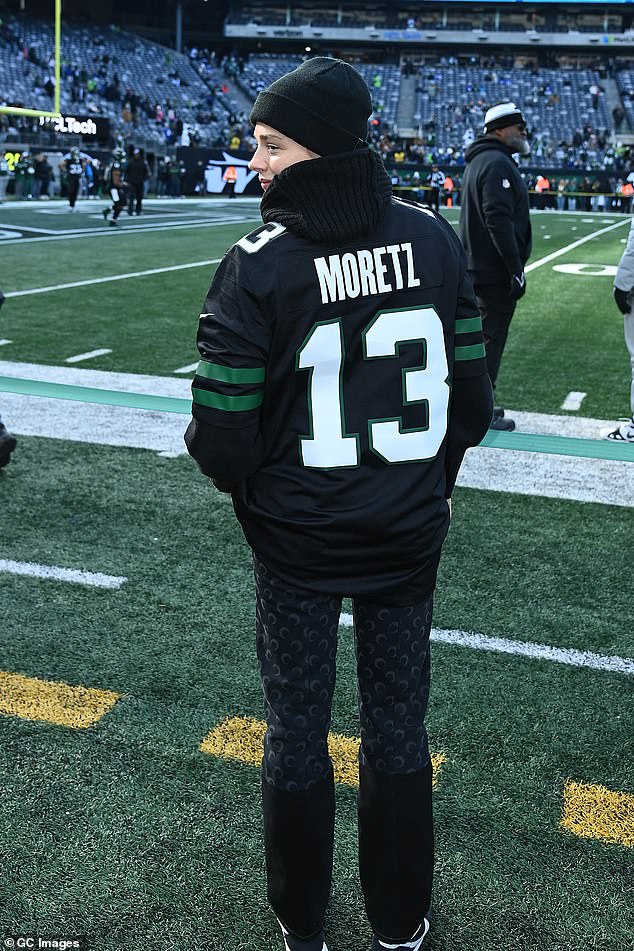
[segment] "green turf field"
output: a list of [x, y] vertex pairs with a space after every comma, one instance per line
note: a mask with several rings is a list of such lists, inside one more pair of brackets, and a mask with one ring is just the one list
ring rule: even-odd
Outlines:
[[[95, 951], [281, 951], [281, 938], [265, 899], [257, 770], [250, 761], [217, 756], [200, 749], [209, 733], [229, 718], [262, 718], [253, 639], [254, 610], [249, 555], [226, 498], [212, 490], [187, 457], [165, 458], [150, 450], [100, 444], [97, 432], [93, 441], [22, 435], [12, 463], [0, 473], [0, 561], [63, 567], [127, 579], [112, 589], [2, 572], [0, 642], [0, 935], [87, 936]], [[634, 946], [634, 759], [631, 579], [633, 523], [630, 507], [459, 487], [436, 598], [435, 628], [558, 648], [563, 662], [434, 641], [429, 733], [432, 751], [443, 756], [436, 787], [437, 866], [432, 951], [630, 951]], [[76, 364], [87, 369], [167, 377], [197, 359], [194, 341], [198, 314], [214, 264], [91, 284], [86, 282], [217, 259], [234, 240], [255, 226], [256, 204], [157, 202], [141, 220], [124, 218], [120, 230], [105, 228], [92, 201], [76, 215], [46, 215], [41, 207], [0, 207], [0, 286], [9, 297], [0, 315], [1, 362], [64, 365], [68, 357], [104, 348], [112, 352]], [[535, 214], [533, 264], [591, 234], [593, 239], [531, 270], [511, 331], [498, 388], [501, 403], [536, 413], [612, 419], [628, 414], [629, 364], [609, 274], [595, 273], [618, 262], [630, 222], [615, 215], [552, 214]], [[337, 843], [333, 895], [326, 923], [329, 951], [368, 951], [370, 943], [356, 872], [355, 789], [342, 783], [337, 790]], [[342, 625], [333, 731], [351, 738], [358, 734], [351, 630]], [[622, 659], [624, 666], [583, 667], [576, 652]], [[570, 391], [587, 393], [579, 413], [559, 408]], [[48, 229], [64, 236], [18, 238], [19, 229]], [[586, 273], [561, 273], [559, 264], [584, 265]], [[79, 726], [79, 711], [89, 711], [93, 725]], [[10, 296], [73, 283], [80, 286]], [[79, 693], [49, 683], [92, 688]]]

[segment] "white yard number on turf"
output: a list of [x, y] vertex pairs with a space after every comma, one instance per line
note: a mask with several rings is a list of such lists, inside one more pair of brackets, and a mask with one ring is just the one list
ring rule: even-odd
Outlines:
[[[448, 371], [442, 324], [433, 308], [416, 308], [411, 310], [378, 312], [363, 333], [364, 358], [369, 360], [396, 357], [400, 343], [421, 342], [426, 355], [425, 366], [403, 370], [403, 404], [426, 403], [428, 423], [426, 428], [403, 431], [401, 416], [370, 420], [370, 444], [372, 451], [388, 463], [419, 461], [434, 458], [446, 434], [449, 398]], [[344, 349], [341, 319], [315, 324], [297, 354], [297, 369], [311, 369], [308, 394], [311, 434], [300, 439], [300, 454], [305, 467], [328, 469], [359, 466], [359, 435], [346, 435], [342, 376]]]

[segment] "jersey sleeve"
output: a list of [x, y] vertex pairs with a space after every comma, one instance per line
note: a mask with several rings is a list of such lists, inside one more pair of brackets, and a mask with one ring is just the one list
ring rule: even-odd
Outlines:
[[263, 443], [260, 430], [260, 410], [263, 403], [269, 342], [269, 329], [261, 301], [250, 289], [240, 264], [239, 251], [235, 248], [229, 251], [218, 268], [201, 312], [197, 338], [200, 360], [192, 385], [192, 419], [184, 436], [188, 450], [203, 472], [228, 490], [257, 471], [263, 456]]
[[200, 317], [197, 338], [200, 361], [192, 384], [193, 416], [207, 423], [228, 428], [237, 428], [251, 424], [258, 415], [263, 399], [269, 343], [267, 322], [260, 301], [250, 289], [240, 265], [239, 252], [235, 247], [229, 251], [219, 266], [204, 303]]
[[462, 261], [462, 277], [457, 300], [454, 342], [454, 369], [445, 461], [446, 491], [447, 496], [451, 495], [466, 451], [469, 447], [476, 446], [485, 435], [491, 420], [493, 409], [492, 389], [487, 367], [482, 324], [471, 280]]
[[486, 355], [481, 318], [472, 282], [467, 271], [464, 251], [460, 246], [461, 264], [461, 277], [458, 293], [454, 334], [454, 379], [472, 377], [487, 373]]

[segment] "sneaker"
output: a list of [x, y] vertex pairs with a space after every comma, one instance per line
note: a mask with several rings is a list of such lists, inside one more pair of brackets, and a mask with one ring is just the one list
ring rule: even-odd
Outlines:
[[324, 938], [324, 934], [322, 930], [310, 940], [306, 941], [293, 936], [278, 920], [284, 939], [284, 951], [328, 951]]
[[111, 219], [113, 220], [110, 220], [109, 225], [112, 227], [117, 227], [118, 225], [117, 221], [115, 219]]
[[495, 416], [495, 411], [489, 426], [490, 430], [510, 432], [514, 430], [516, 425], [514, 420], [509, 418], [505, 418], [502, 411], [502, 415]]
[[104, 221], [106, 221], [108, 218], [110, 211], [109, 209], [102, 209], [102, 216], [104, 217]]
[[411, 938], [400, 943], [393, 943], [381, 940], [374, 936], [372, 947], [372, 951], [419, 951], [422, 947], [424, 941], [430, 929], [430, 920], [426, 917]]
[[634, 415], [614, 430], [601, 430], [601, 437], [617, 442], [622, 442], [634, 444]]
[[17, 443], [16, 439], [6, 428], [3, 423], [0, 423], [0, 469], [9, 463], [11, 454], [15, 450]]

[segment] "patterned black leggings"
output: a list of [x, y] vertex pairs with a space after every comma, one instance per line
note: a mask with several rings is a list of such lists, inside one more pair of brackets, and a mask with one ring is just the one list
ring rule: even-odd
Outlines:
[[[288, 791], [304, 789], [327, 778], [331, 769], [327, 745], [335, 680], [338, 629], [342, 598], [297, 592], [255, 559], [257, 607], [256, 624], [257, 650], [265, 700], [267, 727], [264, 758], [264, 777], [270, 784]], [[427, 764], [429, 757], [424, 720], [429, 696], [430, 676], [429, 640], [433, 602], [431, 596], [415, 606], [388, 607], [357, 599], [353, 603], [361, 737], [360, 762], [372, 769], [392, 774], [416, 772]]]
[[[268, 896], [279, 919], [299, 938], [309, 938], [321, 928], [330, 890], [334, 825], [334, 783], [328, 750], [341, 598], [295, 591], [255, 558], [257, 650], [264, 695], [267, 725], [262, 771], [262, 780]], [[390, 607], [357, 598], [353, 601], [361, 740], [359, 756], [359, 838], [360, 874], [369, 921], [378, 936], [399, 941], [413, 934], [429, 907], [433, 864], [433, 838], [431, 800], [431, 767], [424, 721], [429, 697], [430, 675], [429, 639], [432, 619], [432, 596], [413, 606]]]

